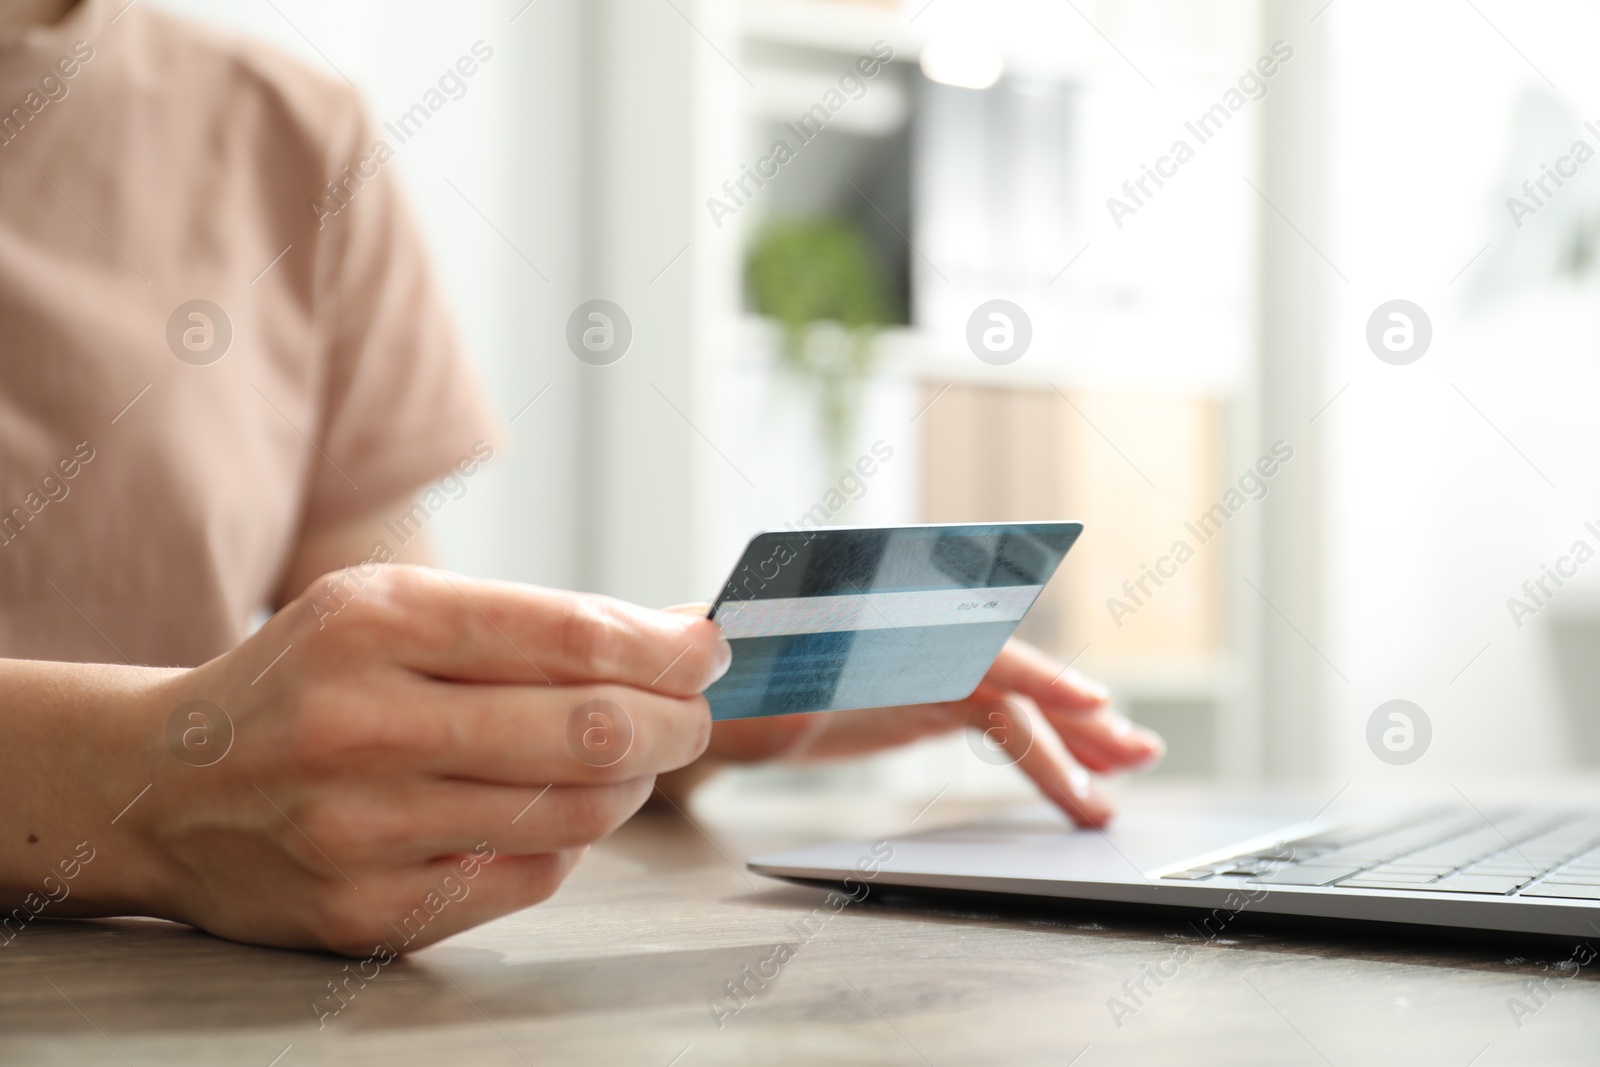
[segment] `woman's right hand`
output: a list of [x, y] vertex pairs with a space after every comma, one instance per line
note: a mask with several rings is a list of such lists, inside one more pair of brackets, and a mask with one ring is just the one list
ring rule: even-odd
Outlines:
[[98, 777], [108, 803], [151, 787], [120, 819], [113, 847], [101, 849], [95, 864], [136, 863], [149, 890], [141, 913], [176, 919], [237, 941], [366, 955], [381, 944], [405, 952], [550, 896], [589, 846], [629, 818], [649, 796], [657, 774], [690, 764], [708, 744], [711, 722], [702, 691], [728, 668], [731, 652], [713, 623], [597, 597], [480, 580], [422, 568], [371, 565], [321, 578], [242, 645], [202, 667], [161, 677], [144, 692], [124, 757]]

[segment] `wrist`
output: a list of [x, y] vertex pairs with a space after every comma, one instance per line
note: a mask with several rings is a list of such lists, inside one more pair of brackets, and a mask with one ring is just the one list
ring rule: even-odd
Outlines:
[[11, 709], [3, 724], [16, 743], [9, 756], [0, 758], [0, 805], [9, 812], [0, 846], [0, 903], [8, 913], [20, 906], [29, 918], [127, 914], [169, 915], [171, 878], [136, 814], [159, 786], [163, 706], [160, 683], [179, 672], [146, 668], [13, 661], [0, 666], [0, 689]]

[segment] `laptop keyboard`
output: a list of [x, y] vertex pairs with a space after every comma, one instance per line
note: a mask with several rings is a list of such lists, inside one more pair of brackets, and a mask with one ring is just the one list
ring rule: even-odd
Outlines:
[[1254, 884], [1531, 897], [1600, 901], [1600, 814], [1574, 811], [1504, 811], [1482, 814], [1469, 810], [1432, 811], [1405, 821], [1348, 826], [1287, 841], [1265, 850], [1161, 876], [1167, 880], [1202, 881], [1216, 877], [1242, 877]]

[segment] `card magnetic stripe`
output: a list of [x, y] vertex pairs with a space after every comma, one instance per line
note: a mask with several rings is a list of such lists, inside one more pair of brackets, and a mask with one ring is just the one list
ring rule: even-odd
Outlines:
[[706, 692], [715, 719], [724, 719], [958, 700], [971, 693], [1039, 594], [1082, 528], [1073, 522], [838, 529], [762, 533], [753, 539], [711, 612], [733, 647], [732, 668]]

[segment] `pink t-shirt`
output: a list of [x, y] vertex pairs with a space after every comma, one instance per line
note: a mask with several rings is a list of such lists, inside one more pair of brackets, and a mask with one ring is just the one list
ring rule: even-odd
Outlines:
[[476, 466], [496, 431], [458, 342], [383, 146], [350, 87], [265, 47], [216, 34], [137, 3], [82, 0], [60, 24], [0, 37], [0, 657], [194, 666], [232, 647], [246, 634], [251, 616], [277, 595], [296, 542], [308, 532], [373, 512], [468, 461]]

